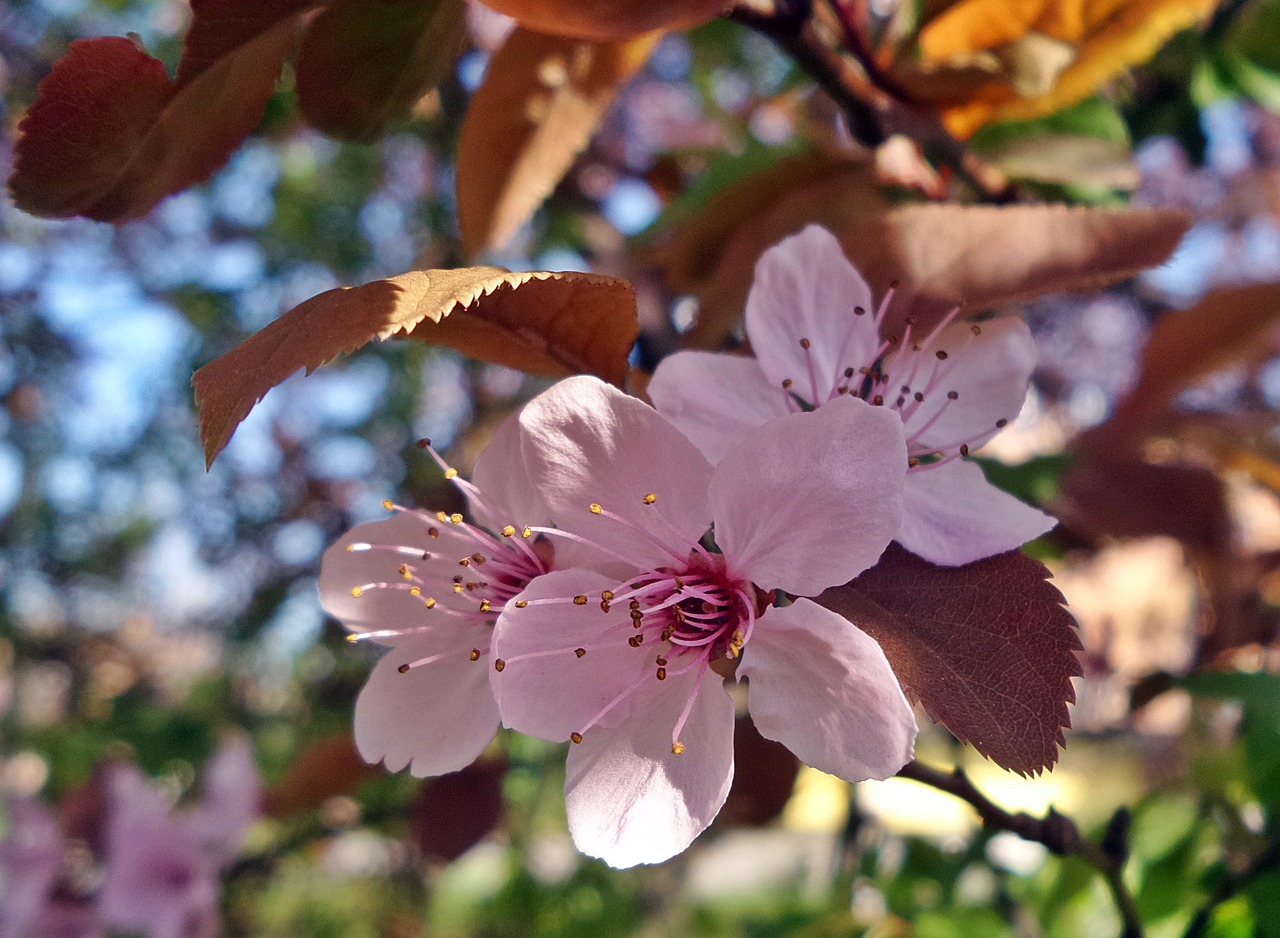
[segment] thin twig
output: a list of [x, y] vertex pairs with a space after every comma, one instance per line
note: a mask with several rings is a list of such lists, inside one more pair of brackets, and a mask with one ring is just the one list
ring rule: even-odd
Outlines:
[[1239, 873], [1225, 877], [1206, 904], [1198, 911], [1184, 934], [1184, 938], [1203, 938], [1208, 932], [1214, 910], [1221, 904], [1232, 898], [1245, 889], [1256, 879], [1280, 867], [1280, 842], [1273, 842], [1269, 847], [1256, 857], [1249, 867]]
[[912, 761], [903, 767], [898, 776], [933, 787], [963, 800], [977, 811], [985, 827], [1014, 833], [1023, 839], [1040, 843], [1058, 856], [1077, 856], [1096, 868], [1111, 890], [1123, 923], [1121, 938], [1142, 938], [1143, 929], [1134, 898], [1123, 879], [1122, 873], [1128, 854], [1129, 813], [1123, 809], [1114, 815], [1101, 844], [1083, 837], [1075, 821], [1051, 808], [1045, 817], [1039, 818], [1023, 813], [1010, 813], [993, 802], [977, 789], [960, 768], [947, 772]]

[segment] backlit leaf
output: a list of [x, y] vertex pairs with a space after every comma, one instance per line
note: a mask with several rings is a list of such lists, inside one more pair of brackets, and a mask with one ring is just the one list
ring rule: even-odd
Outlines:
[[732, 4], [726, 0], [482, 0], [484, 5], [514, 18], [527, 28], [545, 33], [603, 41], [622, 39], [658, 29], [676, 30], [689, 28], [725, 13]]
[[40, 85], [39, 96], [22, 122], [9, 187], [16, 204], [27, 212], [48, 217], [84, 216], [103, 221], [123, 221], [146, 214], [161, 198], [208, 178], [257, 125], [296, 36], [295, 19], [279, 19], [200, 70], [188, 66], [180, 82], [171, 81], [162, 63], [123, 38], [107, 37], [77, 41]]
[[504, 243], [553, 190], [587, 144], [620, 89], [645, 62], [662, 34], [654, 33], [621, 42], [589, 42], [516, 29], [493, 58], [484, 81], [470, 103], [460, 135], [457, 164], [457, 202], [464, 245], [470, 254]]
[[192, 380], [200, 410], [201, 436], [210, 465], [247, 413], [270, 389], [301, 368], [310, 371], [377, 338], [410, 337], [533, 374], [557, 376], [588, 372], [620, 385], [628, 374], [627, 356], [638, 334], [634, 292], [625, 280], [583, 273], [511, 272], [494, 266], [451, 270], [416, 271], [354, 287], [329, 290], [297, 306], [234, 349], [198, 370]]
[[344, 732], [321, 738], [306, 746], [291, 763], [283, 778], [266, 792], [265, 803], [267, 815], [278, 817], [318, 808], [335, 795], [353, 795], [362, 783], [383, 774], [381, 767], [367, 763], [359, 754], [352, 734]]
[[499, 759], [481, 759], [459, 771], [425, 780], [409, 809], [410, 832], [423, 858], [451, 863], [493, 831], [501, 820], [503, 804], [502, 787], [507, 768], [506, 761]]
[[849, 619], [879, 642], [906, 692], [955, 735], [1004, 768], [1030, 775], [1055, 764], [1069, 721], [1068, 703], [1075, 701], [1071, 678], [1082, 673], [1075, 653], [1080, 646], [1073, 621], [1043, 564], [1018, 552], [1009, 552], [959, 567], [938, 567], [891, 543], [879, 563], [846, 586], [830, 589], [816, 600]]
[[461, 0], [338, 0], [325, 8], [310, 25], [303, 40], [296, 65], [299, 107], [310, 123], [333, 136], [364, 140], [378, 135], [390, 120], [406, 115], [419, 98], [448, 74], [464, 44], [466, 7]]

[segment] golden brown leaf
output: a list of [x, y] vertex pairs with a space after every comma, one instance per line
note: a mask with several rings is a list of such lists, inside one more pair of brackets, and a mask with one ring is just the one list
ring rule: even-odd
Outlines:
[[620, 89], [647, 60], [661, 34], [653, 33], [620, 42], [593, 42], [543, 34], [517, 28], [493, 58], [484, 81], [470, 103], [460, 136], [457, 161], [457, 202], [464, 245], [470, 255], [505, 242], [554, 189], [587, 143]]
[[496, 267], [475, 267], [455, 270], [413, 271], [390, 279], [327, 291], [294, 308], [234, 349], [196, 371], [193, 382], [200, 411], [201, 436], [209, 465], [225, 446], [237, 426], [269, 390], [300, 369], [312, 370], [373, 340], [404, 336], [455, 349], [467, 355], [538, 375], [563, 376], [577, 372], [590, 373], [619, 385], [627, 378], [627, 355], [638, 333], [634, 293], [626, 280], [584, 273], [512, 272]]
[[622, 39], [658, 29], [676, 30], [690, 28], [724, 13], [732, 5], [731, 0], [480, 0], [487, 6], [516, 19], [526, 28], [546, 33], [603, 41]]

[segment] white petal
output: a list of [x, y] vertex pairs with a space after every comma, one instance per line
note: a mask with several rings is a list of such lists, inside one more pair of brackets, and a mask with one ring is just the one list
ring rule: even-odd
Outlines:
[[718, 463], [754, 427], [790, 412], [786, 391], [770, 383], [755, 358], [690, 351], [682, 351], [662, 359], [646, 391], [657, 410], [692, 440], [712, 463]]
[[1056, 523], [1055, 519], [989, 483], [978, 464], [955, 460], [935, 468], [918, 469], [907, 474], [902, 525], [895, 539], [913, 553], [936, 564], [956, 566], [1017, 548], [1051, 529]]
[[768, 589], [779, 588], [800, 595], [815, 595], [832, 585], [844, 583], [875, 562], [899, 528], [907, 456], [900, 419], [890, 410], [844, 396], [810, 413], [791, 414], [758, 428], [716, 468], [710, 487], [717, 541], [732, 572]]
[[[973, 335], [970, 322], [956, 322], [944, 329], [937, 340], [918, 354], [919, 366], [892, 357], [885, 363], [891, 391], [897, 391], [897, 382], [909, 380], [913, 391], [923, 391], [935, 373], [941, 376], [906, 423], [907, 436], [912, 439], [944, 407], [943, 413], [920, 434], [914, 450], [945, 447], [953, 449], [966, 441], [974, 450], [998, 431], [997, 421], [1012, 421], [1022, 409], [1036, 359], [1035, 345], [1027, 325], [1019, 318], [1011, 316], [981, 324], [979, 335]], [[948, 352], [945, 362], [935, 358], [938, 349]], [[947, 394], [953, 391], [958, 395], [956, 401], [948, 401]]]
[[693, 689], [693, 679], [671, 679], [650, 690], [627, 723], [587, 733], [582, 744], [571, 746], [566, 769], [566, 802], [570, 831], [579, 850], [619, 868], [664, 861], [685, 849], [713, 820], [726, 799], [733, 776], [734, 706], [719, 677], [710, 671], [702, 679], [695, 703], [680, 736], [686, 750], [679, 754], [672, 753], [672, 730]]
[[[844, 254], [836, 238], [824, 228], [811, 225], [766, 250], [757, 263], [745, 311], [747, 336], [761, 365], [774, 387], [790, 378], [798, 395], [814, 404], [826, 399], [846, 367], [869, 366], [879, 341], [874, 322], [873, 296], [864, 279]], [[809, 375], [809, 355], [818, 384], [816, 398]], [[801, 345], [801, 339], [809, 339], [808, 355]], [[855, 315], [855, 307], [864, 309], [863, 315]]]
[[[555, 741], [567, 741], [572, 733], [581, 731], [611, 703], [618, 700], [603, 719], [604, 726], [626, 719], [635, 699], [625, 693], [642, 681], [656, 683], [653, 647], [632, 647], [628, 641], [634, 634], [626, 603], [618, 603], [606, 614], [600, 607], [602, 590], [616, 588], [618, 582], [584, 569], [569, 569], [537, 577], [514, 601], [531, 603], [522, 609], [509, 602], [499, 619], [493, 635], [493, 657], [504, 661], [501, 673], [490, 667], [490, 682], [504, 725], [528, 735]], [[587, 597], [585, 605], [574, 605], [570, 599], [579, 595]], [[546, 599], [561, 599], [561, 603], [543, 604]], [[579, 647], [586, 651], [580, 658], [575, 652]]]
[[[378, 661], [355, 704], [355, 739], [362, 757], [372, 763], [384, 761], [389, 771], [398, 771], [408, 765], [413, 776], [424, 777], [456, 771], [469, 765], [493, 739], [500, 721], [488, 682], [489, 659], [485, 653], [490, 632], [486, 625], [451, 625], [395, 640], [392, 648]], [[399, 666], [440, 654], [441, 659], [399, 673]], [[469, 655], [473, 647], [481, 649], [480, 660], [471, 661]]]
[[[579, 376], [563, 380], [531, 401], [521, 413], [524, 461], [556, 524], [624, 555], [638, 566], [648, 567], [672, 562], [673, 556], [640, 533], [645, 531], [682, 556], [703, 534], [711, 521], [705, 491], [711, 468], [708, 462], [684, 435], [649, 406], [590, 376]], [[594, 503], [628, 520], [624, 524], [589, 510]], [[653, 504], [643, 503], [647, 494], [658, 496]], [[602, 563], [613, 560], [602, 553]]]
[[912, 758], [917, 727], [912, 711], [879, 645], [842, 616], [803, 598], [786, 607], [767, 609], [747, 647], [738, 674], [749, 679], [748, 701], [752, 719], [763, 736], [783, 743], [806, 764], [850, 781], [888, 778]]
[[521, 451], [521, 433], [517, 414], [512, 414], [501, 423], [476, 461], [471, 477], [472, 483], [479, 491], [482, 500], [470, 499], [471, 510], [481, 524], [493, 531], [498, 531], [508, 524], [521, 528], [526, 525], [544, 525], [548, 519], [546, 506], [525, 468]]

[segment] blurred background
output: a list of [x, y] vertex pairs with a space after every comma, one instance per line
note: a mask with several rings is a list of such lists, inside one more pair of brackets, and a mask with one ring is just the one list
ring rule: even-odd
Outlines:
[[[236, 936], [706, 935], [1061, 936], [1117, 934], [1120, 921], [1104, 884], [1087, 865], [1010, 834], [984, 832], [963, 802], [908, 781], [849, 785], [798, 765], [786, 751], [742, 728], [735, 788], [719, 822], [684, 855], [662, 866], [617, 872], [576, 855], [564, 829], [562, 748], [504, 734], [484, 760], [457, 776], [425, 781], [363, 765], [349, 741], [352, 706], [376, 651], [351, 645], [320, 609], [315, 579], [321, 551], [350, 525], [381, 516], [383, 499], [452, 510], [457, 497], [415, 442], [425, 436], [465, 471], [497, 422], [545, 383], [416, 342], [383, 342], [269, 393], [206, 473], [189, 384], [191, 372], [316, 292], [419, 268], [461, 266], [452, 162], [460, 120], [510, 22], [473, 7], [467, 48], [446, 81], [376, 143], [341, 143], [301, 123], [288, 70], [260, 128], [210, 182], [171, 197], [144, 219], [122, 225], [38, 219], [0, 203], [0, 793], [66, 805], [105, 756], [126, 754], [181, 798], [229, 730], [247, 731], [268, 791], [266, 813], [222, 883], [223, 931]], [[1005, 773], [933, 726], [921, 734], [919, 757], [937, 765], [960, 764], [999, 806], [1041, 814], [1052, 804], [1095, 835], [1121, 805], [1133, 809], [1129, 882], [1150, 935], [1280, 935], [1280, 680], [1274, 632], [1280, 607], [1280, 348], [1266, 315], [1193, 370], [1141, 445], [1156, 476], [1098, 478], [1078, 453], [1139, 380], [1144, 343], [1170, 310], [1194, 309], [1216, 290], [1280, 278], [1280, 3], [1261, 0], [1221, 7], [1209, 27], [1177, 34], [1140, 68], [1047, 119], [989, 124], [971, 142], [1029, 198], [1185, 208], [1196, 221], [1170, 262], [1103, 293], [1042, 296], [1021, 309], [1037, 339], [1039, 366], [1024, 414], [981, 455], [993, 481], [1062, 515], [1063, 526], [1029, 548], [1049, 564], [1081, 627], [1083, 676], [1061, 765], [1036, 779]], [[647, 368], [678, 343], [697, 306], [643, 259], [656, 234], [715, 189], [845, 132], [803, 73], [764, 36], [734, 22], [717, 21], [665, 36], [546, 206], [488, 261], [515, 269], [589, 270], [626, 276], [637, 285], [643, 332], [634, 363]], [[132, 34], [173, 68], [190, 11], [175, 0], [10, 0], [0, 11], [0, 170], [9, 175], [16, 127], [53, 62], [79, 37]], [[1049, 134], [1097, 141], [1087, 159], [1027, 142]], [[937, 182], [895, 180], [887, 191], [917, 199]]]

